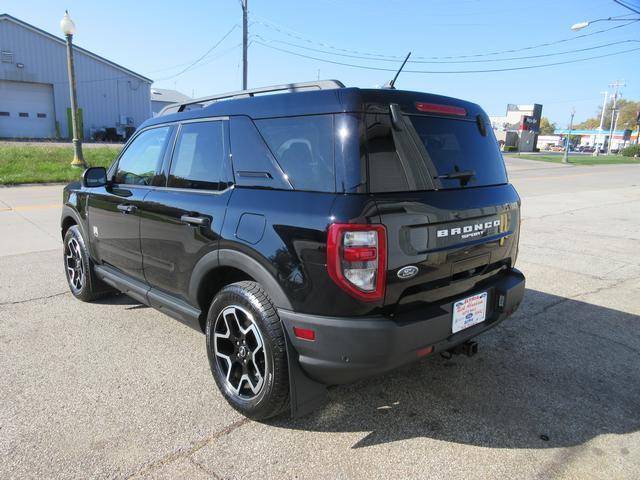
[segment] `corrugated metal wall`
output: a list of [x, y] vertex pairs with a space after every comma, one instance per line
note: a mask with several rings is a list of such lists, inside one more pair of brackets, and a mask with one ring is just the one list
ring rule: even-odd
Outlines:
[[[135, 128], [151, 116], [150, 83], [75, 49], [74, 56], [77, 85], [78, 105], [83, 111], [84, 137], [88, 139], [93, 129], [119, 126], [129, 118]], [[33, 82], [53, 85], [55, 113], [62, 137], [70, 137], [67, 126], [67, 110], [70, 106], [69, 91], [66, 68], [66, 51], [65, 46], [39, 33], [7, 20], [0, 20], [0, 50], [13, 52], [13, 63], [0, 63], [0, 79], [27, 82]], [[24, 68], [18, 68], [17, 64], [23, 64]]]

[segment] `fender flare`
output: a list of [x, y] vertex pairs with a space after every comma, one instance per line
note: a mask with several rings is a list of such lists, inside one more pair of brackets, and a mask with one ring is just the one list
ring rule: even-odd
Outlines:
[[60, 220], [60, 228], [62, 229], [63, 224], [65, 219], [69, 217], [73, 218], [74, 222], [78, 225], [85, 240], [85, 242], [90, 243], [86, 229], [85, 222], [80, 216], [78, 212], [69, 205], [64, 205], [62, 209]]
[[291, 303], [281, 286], [267, 268], [255, 259], [248, 255], [235, 250], [225, 249], [221, 249], [209, 253], [203, 256], [194, 267], [191, 277], [189, 287], [189, 298], [194, 305], [197, 305], [198, 290], [204, 277], [213, 270], [220, 267], [232, 267], [244, 272], [250, 276], [264, 288], [277, 308], [292, 309]]

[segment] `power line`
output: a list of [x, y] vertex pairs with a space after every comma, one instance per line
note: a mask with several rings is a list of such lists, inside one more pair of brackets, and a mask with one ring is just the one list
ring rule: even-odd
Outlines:
[[614, 2], [631, 11], [637, 14], [640, 14], [640, 10], [637, 10], [631, 6], [630, 6], [625, 2], [617, 0], [613, 0]]
[[[540, 48], [548, 47], [603, 33], [628, 26], [639, 21], [630, 19], [629, 22], [596, 31], [581, 34], [554, 41], [537, 44], [513, 49], [509, 49], [483, 53], [446, 56], [416, 56], [415, 59], [426, 60], [438, 60], [461, 59], [483, 57], [499, 55], [507, 53], [515, 53]], [[388, 55], [343, 48], [322, 42], [315, 41], [296, 33], [290, 33], [286, 28], [269, 21], [254, 20], [253, 22], [279, 32], [287, 36], [301, 41], [307, 43], [317, 45], [331, 50], [370, 57], [393, 59], [398, 61], [402, 61], [404, 57], [393, 55]], [[626, 14], [619, 17], [627, 16]]]
[[177, 77], [185, 73], [195, 66], [198, 63], [206, 57], [222, 43], [238, 26], [238, 24], [234, 24], [229, 31], [204, 54], [200, 57], [191, 63], [185, 68], [179, 72], [173, 75], [156, 80], [161, 81], [172, 79]]
[[[595, 56], [587, 57], [583, 58], [543, 64], [514, 67], [492, 69], [474, 70], [437, 71], [415, 70], [405, 70], [406, 73], [427, 74], [458, 74], [487, 73], [522, 70], [569, 64], [622, 54], [640, 50], [640, 47], [631, 49]], [[396, 72], [397, 69], [389, 68], [368, 66], [330, 60], [294, 52], [267, 44], [256, 40], [255, 43], [274, 50], [300, 57], [332, 64], [368, 70]]]
[[[472, 63], [480, 63], [499, 62], [537, 58], [541, 58], [568, 54], [588, 51], [631, 42], [640, 42], [640, 40], [624, 40], [620, 41], [579, 49], [544, 54], [523, 56], [501, 58], [495, 59], [469, 60], [424, 61], [409, 60], [407, 63], [420, 64], [449, 64]], [[398, 63], [398, 60], [382, 58], [378, 59], [374, 59], [362, 56], [330, 52], [326, 50], [317, 49], [300, 45], [285, 41], [274, 39], [268, 39], [258, 35], [252, 36], [268, 43], [279, 43], [301, 49], [325, 54], [329, 55], [367, 60], [374, 60], [382, 62], [387, 62]]]
[[[190, 71], [203, 67], [209, 64], [242, 46], [243, 44], [239, 43], [227, 49], [223, 50], [217, 55], [211, 57], [207, 59], [207, 61], [199, 63], [199, 64], [193, 67]], [[76, 83], [92, 83], [109, 81], [118, 80], [126, 80], [132, 77], [123, 75], [121, 76], [111, 77], [92, 79], [81, 79], [76, 81]], [[69, 82], [65, 80], [65, 81], [53, 82], [51, 83], [58, 84], [66, 84]], [[158, 81], [162, 81], [163, 79], [154, 80], [154, 82]], [[169, 67], [167, 68], [176, 68], [174, 67]], [[187, 63], [181, 64], [186, 65]], [[251, 45], [251, 42], [248, 44]]]

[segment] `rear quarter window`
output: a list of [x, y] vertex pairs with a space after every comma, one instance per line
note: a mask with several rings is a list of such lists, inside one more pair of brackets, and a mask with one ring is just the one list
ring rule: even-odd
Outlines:
[[294, 189], [311, 191], [330, 192], [335, 192], [334, 140], [333, 115], [313, 115], [307, 116], [267, 119], [254, 121], [257, 127]]

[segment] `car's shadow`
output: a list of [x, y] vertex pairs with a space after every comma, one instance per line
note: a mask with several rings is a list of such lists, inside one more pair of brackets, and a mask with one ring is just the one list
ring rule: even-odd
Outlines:
[[98, 304], [109, 305], [122, 305], [126, 306], [125, 310], [133, 310], [140, 309], [149, 308], [148, 306], [140, 303], [139, 301], [132, 298], [123, 293], [117, 293], [105, 296], [94, 302]]
[[282, 417], [268, 422], [276, 427], [328, 432], [363, 432], [363, 438], [352, 446], [357, 448], [415, 437], [427, 437], [440, 440], [497, 448], [543, 448], [579, 445], [599, 435], [633, 432], [640, 428], [640, 316], [527, 289], [524, 301], [517, 314], [478, 339], [480, 350], [474, 358], [454, 357], [450, 360], [436, 356], [379, 377], [330, 389], [328, 404], [313, 414], [293, 420]]

